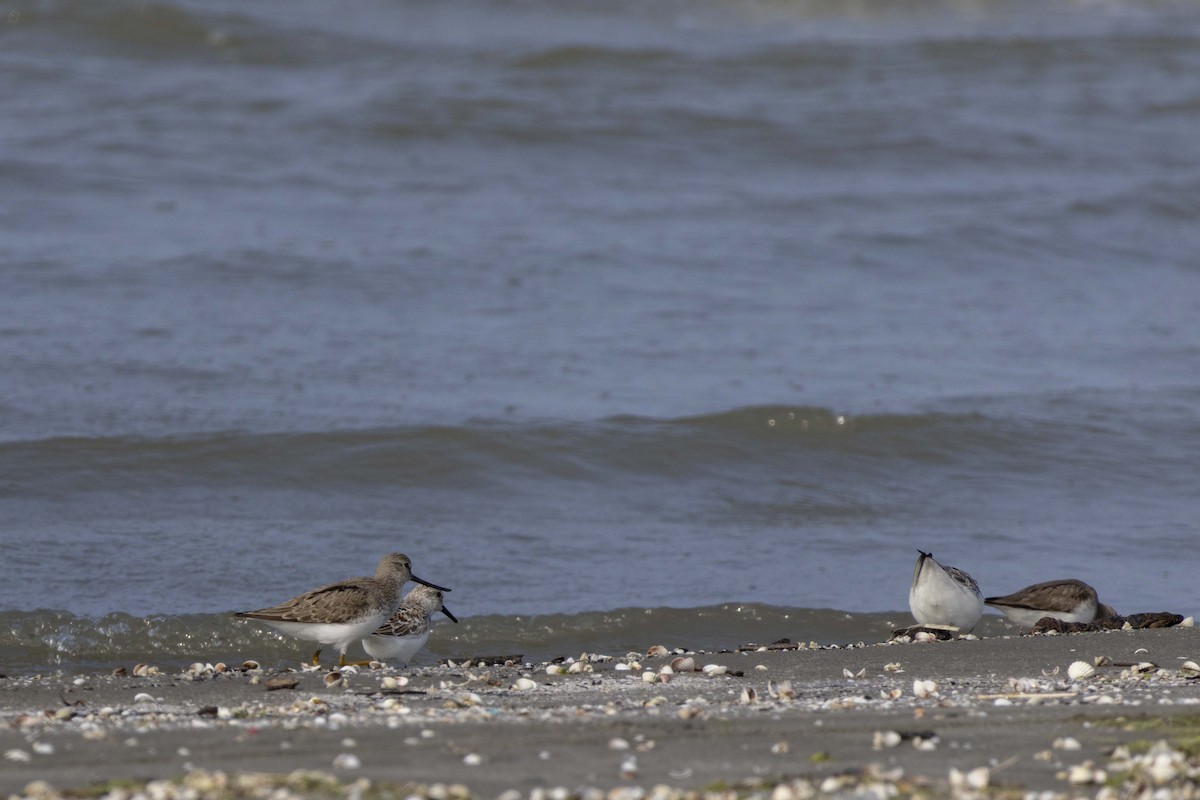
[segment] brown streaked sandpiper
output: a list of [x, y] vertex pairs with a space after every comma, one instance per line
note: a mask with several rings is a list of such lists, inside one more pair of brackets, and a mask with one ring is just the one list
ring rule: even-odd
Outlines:
[[1012, 622], [1026, 628], [1034, 626], [1043, 617], [1053, 617], [1064, 622], [1087, 623], [1100, 619], [1108, 619], [1118, 616], [1110, 606], [1099, 602], [1096, 590], [1085, 582], [1075, 579], [1063, 579], [1034, 584], [1004, 596], [986, 598], [984, 602], [1002, 612]]
[[[400, 553], [390, 553], [380, 560], [374, 577], [357, 577], [319, 587], [272, 607], [236, 613], [235, 617], [259, 620], [289, 635], [302, 639], [317, 641], [321, 645], [336, 645], [339, 650], [339, 667], [346, 665], [345, 654], [349, 645], [376, 630], [399, 607], [401, 587], [409, 580], [443, 591], [449, 590], [412, 575], [410, 558]], [[319, 665], [320, 646], [312, 657], [312, 665]]]

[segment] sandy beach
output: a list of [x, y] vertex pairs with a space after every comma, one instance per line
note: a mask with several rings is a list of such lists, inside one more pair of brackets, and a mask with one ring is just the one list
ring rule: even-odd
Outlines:
[[[548, 665], [443, 665], [405, 670], [363, 668], [327, 686], [327, 671], [293, 671], [280, 666], [218, 672], [206, 667], [147, 675], [119, 674], [8, 676], [0, 681], [0, 791], [8, 796], [185, 777], [202, 789], [221, 775], [318, 770], [354, 787], [400, 785], [406, 795], [483, 797], [639, 796], [643, 793], [758, 786], [776, 798], [798, 796], [805, 785], [826, 793], [848, 787], [883, 784], [942, 795], [986, 786], [1093, 796], [1106, 781], [1135, 786], [1141, 774], [1117, 745], [1136, 755], [1162, 738], [1178, 752], [1194, 754], [1200, 727], [1200, 683], [1185, 664], [1200, 659], [1200, 633], [1193, 626], [1165, 629], [822, 648], [748, 650], [692, 654], [666, 682], [653, 677], [685, 653], [685, 643], [661, 642], [668, 655], [605, 654]], [[1093, 665], [1095, 673], [1073, 680], [1067, 673], [1075, 661]], [[1175, 782], [1193, 769], [1176, 755]]]

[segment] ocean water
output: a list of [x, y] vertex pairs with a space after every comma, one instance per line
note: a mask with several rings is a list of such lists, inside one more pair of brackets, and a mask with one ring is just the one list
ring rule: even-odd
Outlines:
[[907, 619], [907, 591], [918, 547], [975, 575], [986, 595], [1061, 576], [1086, 579], [1118, 610], [1196, 613], [1200, 492], [1200, 5], [1167, 1], [622, 0], [246, 1], [0, 0], [0, 671], [88, 669], [141, 660], [176, 665], [210, 657], [300, 660], [310, 648], [227, 617], [347, 576], [370, 573], [384, 552], [407, 552], [419, 576], [454, 588], [446, 603], [464, 622], [437, 628], [425, 657], [520, 652], [531, 658], [662, 644], [716, 649], [772, 640], [877, 641]]

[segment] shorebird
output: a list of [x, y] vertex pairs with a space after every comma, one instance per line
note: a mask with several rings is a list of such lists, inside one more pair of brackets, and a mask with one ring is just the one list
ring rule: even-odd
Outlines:
[[368, 654], [378, 661], [395, 660], [402, 666], [407, 666], [412, 657], [426, 644], [432, 625], [432, 617], [439, 611], [457, 624], [457, 618], [443, 605], [443, 593], [436, 588], [425, 586], [417, 586], [405, 596], [396, 612], [382, 625], [361, 642]]
[[910, 609], [917, 622], [924, 625], [954, 626], [964, 633], [971, 631], [982, 617], [983, 599], [977, 583], [969, 574], [957, 568], [942, 565], [929, 553], [920, 551], [915, 568], [909, 597]]
[[[374, 577], [357, 577], [319, 587], [272, 607], [236, 613], [235, 617], [259, 620], [287, 634], [301, 639], [317, 641], [321, 645], [336, 645], [339, 649], [339, 667], [346, 666], [345, 654], [348, 646], [378, 628], [399, 607], [401, 587], [409, 580], [443, 591], [449, 590], [412, 575], [410, 558], [400, 553], [390, 553], [380, 560]], [[320, 646], [312, 657], [312, 665], [319, 665]]]
[[1066, 579], [1038, 583], [1004, 596], [987, 598], [984, 602], [1002, 612], [1010, 621], [1023, 627], [1033, 627], [1042, 617], [1052, 617], [1065, 622], [1087, 623], [1099, 619], [1106, 619], [1118, 616], [1110, 606], [1099, 602], [1096, 590], [1085, 582], [1075, 579]]

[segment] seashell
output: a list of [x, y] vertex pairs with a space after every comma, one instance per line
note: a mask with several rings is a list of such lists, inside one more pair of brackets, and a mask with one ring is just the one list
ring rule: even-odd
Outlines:
[[936, 635], [928, 631], [918, 631], [913, 637], [913, 641], [922, 643], [927, 642], [937, 641]]
[[134, 698], [134, 703], [150, 703], [155, 702], [155, 698], [151, 695], [147, 693], [137, 693]]
[[558, 664], [548, 664], [545, 669], [546, 674], [551, 675], [559, 675], [566, 674], [567, 669]]
[[1136, 675], [1141, 674], [1149, 674], [1158, 671], [1158, 666], [1150, 662], [1140, 662], [1131, 668], [1131, 672]]
[[630, 671], [632, 668], [630, 664], [624, 662], [620, 662], [615, 664], [613, 668], [616, 671]]
[[937, 695], [937, 683], [931, 680], [922, 680], [918, 679], [913, 681], [913, 692], [916, 697], [923, 699]]
[[778, 684], [768, 680], [768, 692], [772, 698], [789, 701], [796, 697], [796, 693], [790, 680], [785, 680]]
[[1056, 666], [1051, 670], [1042, 669], [1042, 675], [1045, 677], [1054, 677], [1058, 675], [1061, 671], [1061, 667]]
[[219, 674], [224, 673], [228, 671], [228, 666], [223, 662], [219, 662], [212, 666], [213, 671]]
[[478, 753], [467, 753], [463, 758], [463, 763], [468, 766], [477, 766], [483, 763], [482, 758]]
[[1067, 736], [1055, 739], [1051, 746], [1055, 749], [1070, 751], [1081, 750], [1081, 743], [1073, 737]]
[[345, 680], [341, 672], [336, 671], [332, 671], [324, 676], [323, 681], [327, 688], [334, 688], [343, 685]]
[[703, 712], [702, 709], [689, 705], [683, 705], [678, 712], [678, 716], [685, 721], [701, 716]]
[[1195, 621], [1193, 616], [1188, 616], [1179, 623], [1179, 627], [1195, 627]]
[[32, 747], [34, 752], [40, 755], [52, 755], [55, 751], [54, 745], [48, 742], [33, 742]]
[[767, 666], [760, 664], [754, 666], [755, 671], [764, 672], [768, 670]]
[[894, 662], [885, 664], [884, 671], [890, 673], [898, 673], [904, 671], [902, 667], [900, 662]]
[[650, 683], [656, 682], [657, 678], [657, 674], [651, 671], [647, 671], [642, 673], [642, 678], [643, 682]]
[[876, 731], [873, 736], [873, 741], [872, 746], [874, 750], [879, 750], [898, 746], [902, 740], [901, 734], [892, 730], [886, 731]]
[[405, 676], [386, 676], [381, 679], [381, 688], [390, 690], [400, 688], [409, 684], [409, 678]]
[[963, 790], [980, 791], [988, 788], [990, 781], [990, 770], [986, 767], [978, 767], [964, 773], [955, 768], [951, 768], [949, 775], [949, 782], [952, 790], [958, 790], [957, 794]]
[[567, 674], [578, 674], [586, 672], [591, 672], [593, 669], [589, 663], [582, 661], [577, 661], [570, 664], [567, 670]]
[[25, 763], [32, 760], [31, 754], [26, 751], [18, 749], [9, 749], [4, 754], [4, 758], [9, 761]]
[[190, 665], [187, 670], [188, 673], [194, 675], [201, 675], [210, 670], [204, 663], [196, 662]]
[[526, 677], [520, 678], [513, 684], [512, 689], [518, 691], [528, 691], [537, 688], [537, 683], [531, 679]]
[[901, 688], [894, 688], [889, 690], [880, 689], [880, 697], [886, 700], [895, 700], [900, 698], [904, 694]]
[[627, 750], [630, 746], [629, 742], [623, 738], [615, 737], [609, 740], [608, 745], [608, 749], [613, 750]]
[[261, 668], [260, 662], [253, 660], [245, 660], [241, 666], [241, 669], [246, 671], [257, 670]]
[[1082, 764], [1071, 766], [1065, 776], [1067, 781], [1073, 785], [1083, 785], [1103, 783], [1107, 780], [1107, 773], [1103, 770], [1094, 768], [1092, 761], [1087, 761]]
[[631, 780], [637, 777], [638, 773], [638, 765], [636, 756], [631, 755], [623, 760], [619, 768], [619, 774], [622, 780]]
[[862, 678], [865, 676], [866, 668], [864, 667], [856, 673], [847, 668], [843, 668], [843, 677], [850, 679]]
[[724, 675], [728, 673], [728, 667], [717, 664], [708, 664], [703, 667], [702, 671], [704, 675], [711, 677], [719, 675]]
[[1200, 677], [1200, 666], [1194, 661], [1189, 660], [1184, 662], [1180, 667], [1180, 673], [1182, 677], [1189, 678], [1195, 678]]
[[1090, 663], [1083, 661], [1076, 661], [1068, 666], [1067, 674], [1073, 681], [1084, 680], [1091, 677], [1095, 674], [1095, 667]]
[[670, 682], [674, 678], [674, 673], [668, 672], [661, 672], [656, 675], [656, 682], [665, 684]]
[[774, 743], [771, 747], [771, 752], [774, 754], [784, 754], [789, 753], [790, 747], [787, 741], [781, 741]]
[[674, 672], [673, 668], [669, 665], [663, 665], [659, 670], [659, 674], [673, 674]]
[[752, 687], [748, 687], [743, 689], [740, 696], [739, 701], [741, 704], [748, 705], [757, 702], [758, 694], [756, 690]]
[[149, 677], [159, 675], [159, 668], [143, 663], [138, 663], [133, 670], [133, 675], [139, 677]]
[[361, 761], [356, 755], [349, 753], [341, 753], [333, 761], [333, 767], [336, 769], [357, 769], [361, 767]]
[[669, 667], [676, 673], [687, 672], [694, 672], [696, 669], [694, 658], [688, 656], [684, 657], [678, 657], [672, 660]]
[[649, 708], [653, 708], [664, 704], [668, 702], [666, 697], [659, 695], [645, 701], [642, 706]]
[[646, 657], [664, 657], [670, 654], [670, 651], [664, 646], [660, 645], [656, 645], [649, 648], [646, 653]]

